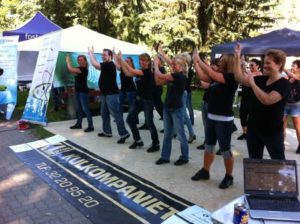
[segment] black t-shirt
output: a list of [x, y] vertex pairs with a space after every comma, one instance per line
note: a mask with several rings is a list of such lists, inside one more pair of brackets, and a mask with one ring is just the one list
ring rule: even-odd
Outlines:
[[185, 87], [187, 79], [183, 73], [172, 73], [173, 81], [168, 81], [167, 84], [167, 92], [165, 101], [165, 105], [167, 108], [174, 109], [179, 108], [183, 106], [182, 101], [182, 96], [185, 89]]
[[81, 73], [76, 74], [75, 79], [75, 91], [79, 93], [81, 92], [82, 93], [88, 93], [89, 91], [87, 84], [88, 70], [88, 68], [78, 67], [80, 69]]
[[127, 92], [136, 91], [136, 89], [133, 79], [133, 77], [129, 77], [125, 75], [125, 74], [122, 69], [120, 72], [121, 87], [121, 91], [123, 92]]
[[213, 82], [210, 86], [209, 90], [208, 103], [208, 113], [224, 116], [233, 116], [232, 106], [235, 93], [236, 89], [237, 89], [238, 85], [234, 78], [234, 74], [232, 73], [225, 73], [223, 74], [225, 81], [224, 85], [223, 83]]
[[249, 118], [248, 122], [248, 126], [254, 128], [254, 130], [260, 133], [267, 134], [271, 134], [275, 133], [279, 131], [283, 128], [283, 123], [284, 107], [286, 103], [289, 92], [291, 87], [289, 81], [284, 78], [281, 78], [273, 83], [267, 86], [267, 81], [269, 77], [267, 76], [258, 76], [254, 78], [254, 79], [257, 86], [265, 92], [268, 93], [275, 91], [279, 93], [283, 97], [280, 101], [274, 104], [270, 105], [263, 105], [257, 98], [251, 89], [251, 101]]
[[101, 63], [101, 72], [99, 80], [99, 88], [103, 95], [111, 95], [118, 94], [119, 91], [118, 88], [116, 81], [116, 69], [115, 64], [111, 61], [109, 62], [105, 62]]
[[137, 92], [139, 96], [143, 99], [152, 99], [152, 94], [154, 86], [154, 77], [152, 71], [149, 69], [142, 69], [143, 73], [143, 76], [136, 76], [137, 79], [136, 80]]
[[[156, 95], [154, 94], [161, 95], [163, 91], [163, 90], [161, 85], [156, 85], [154, 75], [153, 73], [154, 85], [153, 94]], [[166, 71], [164, 67], [162, 66], [163, 67], [159, 67], [159, 71], [163, 74], [166, 74]]]

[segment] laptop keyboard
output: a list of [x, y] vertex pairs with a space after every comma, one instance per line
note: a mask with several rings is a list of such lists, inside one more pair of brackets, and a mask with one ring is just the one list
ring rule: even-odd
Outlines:
[[283, 211], [300, 212], [300, 205], [299, 201], [295, 199], [291, 199], [273, 198], [268, 199], [264, 198], [253, 197], [249, 197], [247, 198], [251, 208], [253, 209], [260, 210], [268, 210], [279, 211]]

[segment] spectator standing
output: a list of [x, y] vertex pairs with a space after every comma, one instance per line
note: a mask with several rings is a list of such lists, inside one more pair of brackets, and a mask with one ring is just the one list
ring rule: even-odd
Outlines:
[[292, 86], [291, 93], [290, 91], [290, 96], [285, 107], [284, 114], [284, 134], [285, 136], [285, 131], [287, 127], [288, 116], [291, 116], [296, 133], [298, 141], [298, 146], [296, 152], [298, 154], [300, 154], [300, 102], [300, 60], [296, 60], [292, 62], [292, 66], [291, 71], [285, 70], [285, 71]]

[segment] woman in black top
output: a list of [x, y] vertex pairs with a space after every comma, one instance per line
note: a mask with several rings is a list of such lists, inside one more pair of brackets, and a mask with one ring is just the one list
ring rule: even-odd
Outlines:
[[272, 49], [268, 50], [265, 54], [263, 72], [263, 76], [247, 76], [242, 70], [240, 65], [241, 47], [238, 43], [235, 50], [235, 57], [234, 74], [237, 81], [243, 85], [249, 86], [252, 90], [251, 99], [251, 104], [248, 122], [247, 142], [249, 157], [254, 158], [262, 159], [265, 145], [272, 160], [273, 159], [285, 159], [284, 148], [283, 125], [283, 115], [284, 109], [290, 89], [290, 83], [285, 78], [281, 77], [281, 72], [283, 71], [286, 59], [286, 55], [282, 50]]
[[120, 51], [117, 58], [124, 72], [127, 76], [136, 77], [137, 95], [135, 103], [131, 110], [130, 110], [127, 118], [127, 122], [133, 134], [134, 142], [129, 148], [134, 149], [138, 147], [142, 147], [144, 145], [141, 139], [137, 125], [137, 118], [140, 111], [142, 110], [144, 111], [146, 124], [149, 129], [151, 136], [152, 141], [152, 145], [147, 150], [147, 152], [153, 152], [158, 151], [160, 147], [158, 135], [157, 130], [153, 121], [153, 111], [154, 107], [153, 100], [153, 96], [152, 92], [154, 87], [154, 77], [151, 68], [151, 59], [149, 55], [145, 53], [139, 56], [140, 69], [135, 69], [129, 66], [122, 58], [121, 52]]
[[85, 55], [79, 55], [77, 58], [77, 62], [79, 66], [80, 67], [73, 68], [75, 67], [72, 67], [69, 55], [66, 56], [66, 61], [69, 72], [70, 72], [75, 75], [75, 88], [76, 104], [77, 120], [76, 124], [70, 127], [72, 129], [81, 129], [83, 116], [86, 115], [88, 122], [88, 128], [83, 131], [88, 132], [90, 132], [94, 130], [92, 115], [89, 109], [88, 104], [88, 98], [89, 90], [87, 85], [88, 69], [88, 65], [87, 60]]
[[205, 147], [203, 168], [196, 173], [192, 178], [192, 180], [205, 180], [209, 179], [209, 171], [215, 157], [214, 149], [217, 141], [219, 142], [221, 152], [223, 156], [226, 173], [224, 178], [219, 185], [219, 188], [224, 189], [233, 184], [233, 178], [232, 174], [234, 161], [231, 149], [231, 135], [233, 127], [233, 123], [234, 117], [232, 107], [234, 95], [237, 88], [237, 84], [232, 73], [233, 61], [233, 55], [223, 55], [220, 60], [218, 71], [214, 71], [211, 67], [203, 62], [200, 58], [196, 50], [193, 55], [195, 69], [197, 74], [201, 80], [211, 83], [208, 98], [208, 117], [205, 129]]

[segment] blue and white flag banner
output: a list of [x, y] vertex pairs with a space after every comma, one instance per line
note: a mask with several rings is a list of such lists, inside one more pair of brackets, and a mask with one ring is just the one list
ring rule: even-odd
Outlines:
[[46, 114], [53, 80], [54, 72], [58, 55], [60, 41], [61, 35], [59, 32], [54, 34], [48, 35], [43, 36], [43, 43], [39, 53], [35, 69], [31, 86], [29, 93], [21, 120], [43, 125], [47, 125], [47, 119]]
[[0, 68], [2, 68], [4, 72], [0, 79], [0, 113], [5, 115], [5, 119], [10, 120], [16, 104], [17, 100], [17, 62], [18, 57], [17, 50], [18, 36], [12, 36], [8, 37], [0, 37]]

